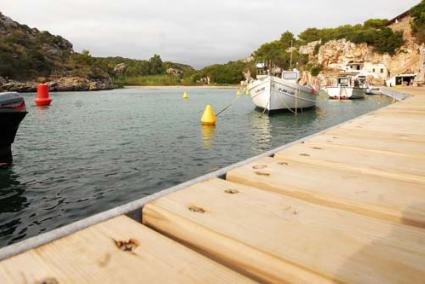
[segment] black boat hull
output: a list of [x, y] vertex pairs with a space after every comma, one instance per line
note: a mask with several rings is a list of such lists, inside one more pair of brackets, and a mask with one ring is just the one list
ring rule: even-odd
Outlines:
[[11, 149], [11, 146], [15, 140], [16, 134], [20, 124], [28, 112], [0, 112], [0, 165], [6, 166], [12, 164], [13, 160]]
[[11, 165], [13, 161], [11, 146], [15, 139], [16, 134], [20, 124], [26, 115], [27, 114], [26, 110], [25, 101], [18, 93], [9, 92], [7, 93], [0, 93], [0, 168], [7, 167]]

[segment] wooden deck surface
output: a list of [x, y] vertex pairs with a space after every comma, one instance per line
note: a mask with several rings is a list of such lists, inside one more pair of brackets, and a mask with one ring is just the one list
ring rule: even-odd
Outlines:
[[224, 179], [214, 178], [194, 185], [152, 201], [143, 208], [143, 224], [122, 216], [110, 220], [0, 262], [0, 283], [248, 283], [252, 282], [283, 283], [425, 283], [425, 89], [404, 89], [413, 96], [405, 100], [323, 132], [278, 152], [272, 157], [259, 159], [229, 171]]
[[0, 264], [0, 283], [38, 283], [43, 284], [70, 283], [253, 283], [253, 281], [179, 244], [124, 216], [121, 216], [89, 228], [67, 237], [9, 259]]

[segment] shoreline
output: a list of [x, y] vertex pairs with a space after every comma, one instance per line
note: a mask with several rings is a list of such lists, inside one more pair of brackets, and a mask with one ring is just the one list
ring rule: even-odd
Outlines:
[[124, 86], [123, 89], [190, 89], [235, 89], [241, 87], [238, 85], [222, 85], [224, 86], [216, 85], [191, 85], [187, 86], [179, 85], [172, 85], [168, 86], [164, 85], [156, 86], [144, 86], [131, 85], [127, 86]]

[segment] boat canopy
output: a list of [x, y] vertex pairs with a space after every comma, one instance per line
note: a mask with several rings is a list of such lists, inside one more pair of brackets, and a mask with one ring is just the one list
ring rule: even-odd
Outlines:
[[299, 79], [300, 75], [300, 73], [296, 70], [292, 71], [283, 71], [282, 74], [282, 79], [292, 81], [297, 81]]

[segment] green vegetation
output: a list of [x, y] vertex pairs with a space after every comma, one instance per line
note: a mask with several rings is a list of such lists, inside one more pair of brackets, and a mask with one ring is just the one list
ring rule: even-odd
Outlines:
[[318, 76], [322, 70], [323, 68], [323, 66], [321, 65], [315, 65], [311, 66], [310, 68], [308, 68], [310, 71], [312, 76]]
[[412, 22], [412, 29], [413, 33], [419, 42], [420, 43], [425, 43], [425, 0], [422, 1], [422, 2], [415, 6], [410, 10], [412, 18], [413, 17], [414, 18]]
[[299, 68], [303, 68], [308, 62], [308, 56], [306, 55], [299, 54], [297, 46], [298, 47], [301, 45], [299, 40], [296, 39], [294, 35], [291, 32], [287, 31], [283, 33], [280, 39], [269, 43], [264, 44], [258, 49], [253, 53], [255, 60], [261, 62], [265, 62], [269, 66], [275, 65], [287, 70], [295, 67]]
[[181, 80], [179, 77], [163, 74], [159, 75], [153, 75], [141, 76], [129, 77], [123, 78], [125, 77], [120, 77], [114, 80], [114, 83], [118, 85], [119, 86], [131, 85], [136, 86], [170, 86], [179, 85], [181, 84]]
[[192, 76], [194, 81], [198, 81], [203, 78], [209, 77], [212, 84], [238, 84], [244, 79], [243, 72], [250, 70], [251, 73], [255, 74], [255, 68], [254, 64], [250, 63], [246, 63], [242, 61], [231, 61], [225, 64], [217, 64], [208, 66], [197, 72]]
[[[1, 39], [0, 44], [0, 74], [7, 77], [18, 78], [26, 78], [34, 76], [41, 76], [49, 74], [62, 64], [63, 60], [70, 55], [70, 50], [64, 49], [58, 52], [56, 47], [62, 42], [60, 41], [66, 42], [62, 38], [53, 36], [46, 32], [40, 33], [35, 36], [29, 37], [27, 27], [15, 30], [7, 30], [2, 34], [0, 34]], [[42, 45], [44, 43], [51, 48], [49, 48], [51, 53], [47, 55]], [[57, 64], [54, 62], [60, 62]]]
[[[182, 77], [191, 75], [194, 71], [194, 70], [191, 66], [187, 65], [170, 62], [163, 62], [159, 55], [156, 54], [148, 60], [137, 60], [119, 57], [93, 58], [93, 64], [106, 71], [113, 80], [115, 84], [119, 86], [128, 85], [146, 85], [150, 86], [155, 85], [177, 85], [182, 84]], [[179, 74], [166, 74], [166, 71], [171, 68], [173, 69]]]
[[[255, 73], [255, 68], [254, 64], [246, 63], [239, 61], [232, 61], [225, 64], [217, 64], [208, 66], [200, 70], [195, 70], [189, 66], [167, 62], [163, 63], [162, 67], [158, 66], [162, 73], [158, 74], [148, 74], [146, 70], [153, 70], [145, 66], [145, 71], [139, 70], [137, 72], [129, 71], [119, 74], [113, 75], [114, 83], [120, 86], [125, 85], [142, 85], [146, 86], [165, 85], [195, 85], [206, 84], [209, 78], [211, 84], [228, 85], [235, 84], [239, 84], [241, 80], [244, 80], [243, 72], [249, 70], [253, 73]], [[175, 75], [163, 74], [169, 67], [181, 71], [180, 75]], [[143, 67], [146, 62], [145, 60], [145, 63], [139, 62]], [[152, 57], [151, 59], [147, 62], [152, 62]], [[130, 70], [130, 64], [127, 70]], [[118, 62], [126, 62], [122, 60]]]

